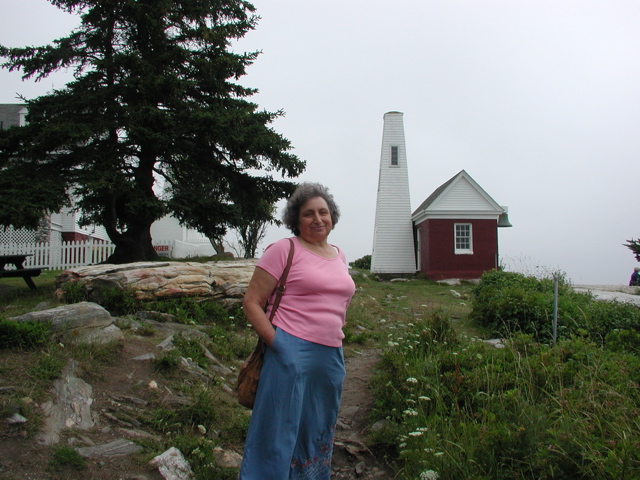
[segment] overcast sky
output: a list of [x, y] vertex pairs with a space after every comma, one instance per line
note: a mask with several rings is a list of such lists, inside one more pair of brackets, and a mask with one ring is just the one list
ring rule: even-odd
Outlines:
[[[301, 180], [321, 182], [330, 188], [342, 210], [342, 218], [329, 239], [343, 249], [350, 261], [371, 253], [384, 112], [403, 111], [413, 210], [440, 185], [464, 168], [498, 204], [508, 207], [512, 228], [499, 229], [500, 255], [508, 269], [530, 273], [561, 271], [575, 284], [626, 284], [637, 261], [623, 244], [627, 239], [640, 237], [640, 201], [640, 1], [631, 0], [258, 0], [253, 3], [262, 19], [236, 48], [263, 51], [242, 82], [261, 91], [252, 99], [268, 110], [284, 110], [287, 115], [272, 126], [292, 142], [295, 154], [308, 162]], [[68, 33], [78, 21], [43, 0], [0, 0], [0, 44], [7, 46], [41, 45]], [[37, 84], [20, 82], [19, 74], [2, 71], [0, 75], [0, 103], [14, 103], [16, 91], [30, 98], [65, 85], [64, 74]], [[273, 228], [263, 246], [288, 233]]]

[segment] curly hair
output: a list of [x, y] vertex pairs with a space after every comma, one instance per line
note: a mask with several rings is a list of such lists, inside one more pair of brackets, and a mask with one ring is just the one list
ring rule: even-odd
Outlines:
[[300, 184], [288, 200], [282, 216], [283, 223], [294, 235], [298, 236], [301, 232], [298, 228], [300, 210], [307, 201], [313, 198], [320, 197], [324, 199], [328, 205], [333, 227], [337, 224], [340, 217], [340, 212], [338, 207], [328, 189], [319, 183], [314, 183], [306, 182]]

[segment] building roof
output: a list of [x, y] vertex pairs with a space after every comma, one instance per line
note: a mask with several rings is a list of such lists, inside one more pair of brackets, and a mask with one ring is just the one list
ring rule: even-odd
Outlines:
[[26, 104], [0, 104], [0, 130], [7, 129], [13, 126], [20, 126], [20, 114], [23, 109], [26, 108]]
[[414, 221], [421, 217], [432, 215], [447, 215], [459, 216], [464, 214], [497, 216], [507, 210], [498, 204], [465, 170], [461, 171], [438, 187], [412, 214]]
[[443, 184], [441, 185], [428, 197], [422, 203], [414, 212], [413, 215], [429, 207], [440, 195], [454, 180], [461, 173], [465, 171], [463, 169], [460, 173], [453, 177]]

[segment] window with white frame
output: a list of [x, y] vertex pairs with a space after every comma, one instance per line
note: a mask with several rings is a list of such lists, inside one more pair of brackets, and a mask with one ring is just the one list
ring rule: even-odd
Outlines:
[[472, 225], [467, 223], [454, 223], [455, 246], [454, 250], [456, 254], [473, 254], [472, 231]]

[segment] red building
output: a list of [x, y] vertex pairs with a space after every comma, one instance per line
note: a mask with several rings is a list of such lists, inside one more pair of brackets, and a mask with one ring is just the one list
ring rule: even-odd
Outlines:
[[499, 264], [498, 247], [498, 228], [511, 226], [507, 217], [507, 208], [499, 205], [463, 170], [434, 191], [412, 214], [415, 235], [417, 268], [432, 280], [438, 280], [454, 278], [465, 279], [478, 279], [485, 271], [497, 268]]

